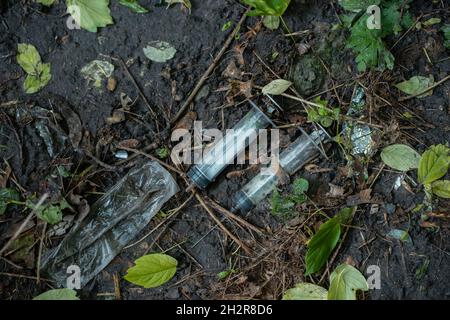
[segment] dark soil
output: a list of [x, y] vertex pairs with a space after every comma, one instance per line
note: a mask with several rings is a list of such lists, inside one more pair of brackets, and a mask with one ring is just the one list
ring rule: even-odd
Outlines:
[[[191, 0], [193, 7], [191, 15], [179, 5], [154, 7], [151, 13], [138, 15], [112, 1], [110, 9], [115, 23], [92, 34], [83, 30], [69, 30], [66, 26], [65, 6], [61, 3], [45, 10], [29, 1], [2, 1], [0, 9], [0, 147], [1, 169], [6, 170], [8, 163], [12, 170], [7, 186], [23, 188], [22, 196], [51, 192], [53, 198], [67, 195], [70, 190], [82, 196], [90, 205], [132, 167], [138, 166], [146, 158], [138, 157], [122, 165], [114, 156], [117, 143], [129, 139], [139, 139], [139, 150], [153, 144], [172, 147], [166, 119], [172, 119], [224, 43], [232, 28], [224, 32], [221, 27], [228, 21], [238, 22], [246, 8], [237, 1]], [[300, 206], [297, 214], [284, 219], [273, 217], [267, 200], [242, 218], [263, 230], [263, 234], [252, 233], [218, 214], [228, 229], [254, 250], [252, 255], [245, 254], [216, 224], [194, 198], [165, 224], [135, 246], [125, 250], [80, 292], [83, 299], [115, 299], [114, 277], [118, 277], [122, 299], [187, 299], [242, 298], [279, 299], [284, 291], [301, 281], [320, 282], [321, 276], [304, 279], [306, 242], [323, 219], [310, 215], [316, 209], [311, 205]], [[329, 183], [343, 187], [349, 197], [369, 187], [374, 178], [371, 196], [379, 211], [373, 211], [374, 204], [361, 204], [328, 272], [342, 262], [350, 262], [364, 273], [370, 265], [380, 266], [381, 289], [371, 290], [363, 297], [368, 299], [450, 299], [450, 260], [449, 201], [438, 200], [426, 224], [414, 208], [423, 201], [424, 193], [410, 182], [418, 180], [414, 171], [406, 181], [410, 189], [392, 187], [399, 173], [385, 169], [379, 174], [382, 163], [377, 152], [368, 165], [369, 183], [345, 177], [346, 162], [339, 148], [332, 144], [328, 150], [329, 159], [315, 160], [314, 164], [329, 171], [318, 173], [302, 170], [291, 179], [304, 176], [311, 184], [309, 195], [313, 202], [331, 216], [350, 201], [347, 197], [329, 198]], [[336, 12], [340, 8], [327, 1], [293, 1], [284, 18], [291, 31], [310, 30], [294, 42], [280, 30], [271, 31], [261, 26], [260, 18], [248, 17], [234, 42], [206, 82], [201, 94], [190, 107], [205, 128], [231, 128], [249, 109], [244, 96], [223, 89], [230, 85], [230, 78], [225, 71], [233, 60], [241, 73], [237, 80], [262, 86], [276, 78], [267, 66], [278, 75], [288, 77], [295, 63], [316, 67], [317, 80], [301, 79], [309, 89], [301, 93], [307, 98], [326, 91], [321, 97], [346, 111], [356, 84], [353, 80], [357, 74], [352, 53], [343, 47], [346, 34], [343, 30], [332, 31], [332, 26], [338, 22]], [[392, 85], [416, 75], [432, 75], [438, 81], [450, 73], [450, 61], [437, 26], [410, 32], [392, 50], [397, 62], [393, 72], [369, 72], [358, 78], [366, 87], [372, 114], [365, 118], [380, 126], [384, 132], [378, 148], [393, 143], [408, 143], [422, 153], [429, 145], [450, 142], [450, 81], [438, 86], [432, 96], [399, 102], [400, 93]], [[39, 246], [39, 240], [30, 251], [30, 259], [12, 264], [0, 259], [0, 298], [5, 299], [29, 299], [50, 288], [52, 283], [20, 277], [34, 276]], [[142, 289], [122, 279], [134, 260], [148, 252], [168, 251], [179, 262], [176, 275], [170, 282], [156, 289]], [[44, 62], [52, 62], [52, 81], [37, 94], [27, 96], [22, 89], [23, 71], [16, 62], [17, 43], [30, 43], [36, 46]], [[258, 171], [251, 169], [237, 173], [246, 166], [229, 166], [204, 194], [230, 209], [233, 194]], [[93, 59], [105, 59], [114, 64], [117, 86], [113, 92], [108, 91], [105, 83], [100, 91], [88, 85], [79, 70]], [[36, 128], [40, 108], [62, 115], [54, 120], [60, 131], [52, 129], [56, 152], [52, 158]], [[278, 126], [299, 121], [306, 130], [310, 128], [301, 104], [280, 97], [277, 102], [286, 109], [273, 117]], [[153, 63], [144, 56], [142, 49], [152, 40], [165, 40], [177, 48], [176, 56], [166, 63]], [[411, 7], [412, 16], [438, 17], [449, 24], [449, 6], [419, 2]], [[17, 206], [0, 218], [0, 246], [9, 238], [2, 236], [27, 215]], [[111, 125], [105, 122], [120, 105], [120, 93], [126, 93], [135, 103], [123, 122]], [[55, 170], [62, 165], [77, 175], [91, 166], [90, 174], [77, 185], [72, 179], [55, 176]], [[176, 208], [189, 198], [184, 181], [177, 177], [181, 191], [163, 208], [164, 213]], [[120, 62], [124, 61], [158, 116], [154, 119]], [[386, 238], [391, 229], [408, 230], [412, 244]], [[299, 134], [293, 125], [281, 133], [283, 146]], [[165, 218], [159, 214], [134, 241], [138, 241]], [[237, 271], [224, 281], [218, 279], [217, 273], [231, 268]], [[27, 231], [38, 240], [42, 231], [40, 225]], [[44, 241], [46, 248], [54, 247], [60, 238], [56, 237]], [[299, 53], [299, 44], [312, 46], [304, 56]], [[415, 114], [410, 120], [401, 117], [406, 111]], [[290, 192], [289, 183], [280, 186], [283, 193]], [[239, 45], [245, 49], [241, 62], [238, 53]], [[429, 62], [422, 48], [426, 48], [433, 65]], [[328, 89], [343, 83], [337, 91]], [[320, 59], [328, 66], [329, 74], [322, 65]], [[399, 37], [387, 41], [391, 46]], [[392, 105], [380, 101], [380, 95]], [[74, 144], [74, 133], [80, 140]]]

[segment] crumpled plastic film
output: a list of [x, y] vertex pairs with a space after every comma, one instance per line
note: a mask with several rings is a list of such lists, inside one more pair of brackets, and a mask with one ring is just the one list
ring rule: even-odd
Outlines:
[[57, 247], [47, 252], [44, 256], [42, 262], [42, 270], [61, 287], [66, 285], [68, 275], [67, 270], [69, 266], [79, 266], [81, 273], [81, 287], [85, 286], [90, 280], [109, 264], [118, 253], [148, 224], [151, 219], [161, 208], [179, 189], [175, 181], [168, 171], [156, 162], [151, 161], [131, 171], [92, 205], [90, 213], [84, 220], [76, 224]]

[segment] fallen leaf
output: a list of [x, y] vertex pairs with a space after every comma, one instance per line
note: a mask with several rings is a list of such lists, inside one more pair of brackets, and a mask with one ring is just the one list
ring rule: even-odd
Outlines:
[[151, 60], [158, 63], [163, 63], [171, 59], [176, 55], [174, 54], [178, 51], [169, 43], [164, 41], [151, 41], [143, 50], [143, 51], [146, 57]]
[[278, 79], [271, 82], [262, 88], [262, 93], [265, 94], [275, 95], [279, 95], [285, 92], [292, 84], [292, 82], [282, 79]]
[[[415, 76], [406, 81], [399, 83], [395, 85], [399, 90], [409, 95], [416, 95], [421, 93], [425, 90], [430, 87], [434, 84], [434, 78], [431, 74], [429, 77], [419, 76]], [[418, 98], [422, 98], [433, 94], [432, 90], [429, 91], [417, 96]]]

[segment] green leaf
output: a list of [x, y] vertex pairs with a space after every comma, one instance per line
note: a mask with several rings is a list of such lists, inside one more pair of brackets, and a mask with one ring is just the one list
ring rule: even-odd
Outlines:
[[368, 18], [368, 14], [364, 14], [355, 24], [351, 29], [351, 35], [348, 41], [347, 47], [351, 48], [357, 54], [356, 59], [357, 67], [359, 71], [364, 71], [368, 69], [378, 69], [383, 70], [387, 68], [392, 70], [394, 66], [394, 58], [393, 56], [386, 47], [382, 39], [380, 30], [372, 30], [367, 28], [366, 22]]
[[168, 255], [155, 253], [143, 256], [135, 261], [135, 266], [127, 270], [127, 274], [124, 279], [134, 284], [142, 286], [145, 288], [152, 288], [160, 286], [170, 280], [176, 274], [177, 260]]
[[366, 10], [369, 6], [374, 5], [379, 5], [381, 1], [382, 0], [339, 0], [339, 3], [345, 10], [349, 11], [358, 12], [362, 10]]
[[381, 157], [384, 163], [390, 167], [397, 170], [405, 172], [412, 169], [418, 168], [420, 159], [420, 155], [416, 151], [410, 147], [406, 145], [400, 144], [397, 144], [386, 147], [381, 153]]
[[36, 215], [42, 220], [52, 225], [56, 224], [62, 221], [63, 214], [62, 211], [61, 207], [57, 205], [48, 205], [47, 207], [41, 208], [36, 211]]
[[12, 201], [17, 201], [19, 200], [19, 196], [18, 192], [14, 189], [10, 188], [3, 188], [1, 189], [0, 190], [0, 216], [4, 214], [7, 208], [8, 204]]
[[308, 243], [308, 248], [306, 256], [306, 269], [305, 276], [316, 273], [322, 269], [339, 240], [341, 233], [341, 224], [345, 224], [349, 223], [356, 209], [357, 208], [344, 208], [334, 217], [328, 220], [328, 221], [321, 225], [317, 233], [312, 237]]
[[148, 13], [149, 11], [149, 10], [140, 5], [138, 1], [136, 0], [119, 0], [119, 4], [120, 4], [127, 7], [136, 13]]
[[436, 181], [432, 183], [432, 192], [436, 195], [442, 198], [450, 199], [450, 180], [439, 180], [441, 181]]
[[71, 289], [63, 288], [65, 289], [55, 289], [47, 291], [33, 298], [33, 300], [81, 300], [75, 295], [77, 295], [76, 291], [75, 291]]
[[427, 26], [432, 26], [432, 25], [441, 23], [441, 19], [439, 18], [431, 18], [422, 23], [422, 25]]
[[253, 7], [253, 9], [249, 12], [248, 16], [282, 16], [285, 11], [290, 4], [290, 0], [242, 0], [242, 2]]
[[422, 155], [419, 163], [418, 174], [418, 179], [420, 183], [424, 184], [428, 184], [441, 178], [446, 174], [449, 168], [450, 162], [450, 149], [446, 146], [441, 144], [432, 146], [426, 151]]
[[170, 150], [167, 146], [163, 146], [165, 147], [159, 148], [157, 149], [156, 152], [159, 158], [163, 159], [167, 158], [170, 154]]
[[354, 267], [347, 264], [341, 264], [334, 270], [330, 276], [330, 285], [328, 293], [328, 300], [356, 300], [356, 291], [359, 290], [368, 291], [369, 287], [367, 282], [364, 276]]
[[32, 44], [19, 43], [18, 48], [17, 61], [19, 64], [27, 74], [38, 75], [37, 69], [37, 65], [41, 63], [41, 58], [36, 48]]
[[387, 235], [388, 238], [391, 238], [399, 240], [403, 242], [413, 243], [412, 242], [412, 240], [407, 232], [403, 230], [397, 229], [392, 229]]
[[166, 42], [162, 41], [151, 41], [143, 50], [146, 57], [155, 62], [162, 63], [163, 63], [173, 58], [177, 50], [170, 44]]
[[233, 23], [233, 21], [228, 21], [222, 26], [221, 30], [224, 31], [228, 30], [232, 25]]
[[33, 45], [20, 43], [22, 44], [18, 44], [18, 48], [17, 61], [27, 74], [27, 76], [24, 82], [24, 89], [27, 94], [31, 94], [37, 92], [45, 86], [46, 86], [51, 79], [51, 67], [49, 63], [45, 64], [41, 63], [41, 58], [37, 50]]
[[279, 95], [285, 92], [292, 84], [292, 82], [282, 79], [276, 79], [271, 82], [263, 87], [262, 89], [262, 93], [265, 94], [275, 95]]
[[51, 79], [51, 67], [49, 63], [45, 64], [40, 64], [40, 74], [37, 76], [29, 74], [26, 78], [24, 82], [24, 89], [27, 94], [32, 94], [37, 92], [41, 89], [46, 86]]
[[280, 24], [280, 17], [276, 16], [265, 16], [263, 20], [263, 23], [265, 27], [269, 29], [274, 30], [278, 29]]
[[109, 0], [67, 0], [67, 12], [72, 16], [76, 23], [84, 29], [91, 32], [97, 32], [98, 27], [104, 27], [110, 24], [113, 24], [113, 22], [108, 5], [109, 5]]
[[293, 181], [293, 189], [294, 195], [299, 195], [303, 194], [307, 192], [309, 188], [309, 181], [303, 178], [299, 178]]
[[277, 189], [275, 189], [272, 194], [271, 200], [271, 204], [272, 214], [276, 216], [278, 216], [284, 218], [288, 216], [292, 213], [292, 211], [295, 206], [295, 202], [293, 201], [288, 197], [289, 198], [284, 198], [282, 197]]
[[40, 3], [46, 6], [50, 6], [56, 1], [54, 0], [36, 0], [37, 3]]
[[287, 290], [283, 295], [282, 300], [327, 300], [327, 295], [328, 293], [326, 289], [317, 285], [309, 283], [299, 283], [293, 288]]
[[305, 276], [313, 274], [321, 270], [323, 266], [324, 266], [332, 251], [335, 247], [339, 240], [341, 232], [341, 227], [339, 222], [335, 219], [331, 219], [321, 225], [317, 233], [312, 237], [308, 243], [308, 250], [306, 256], [306, 269]]
[[[428, 77], [420, 76], [415, 76], [406, 81], [397, 84], [394, 86], [401, 91], [409, 95], [415, 95], [419, 94], [423, 92], [434, 84], [434, 79], [432, 75]], [[418, 96], [418, 98], [422, 98], [433, 94], [432, 89], [423, 94]]]

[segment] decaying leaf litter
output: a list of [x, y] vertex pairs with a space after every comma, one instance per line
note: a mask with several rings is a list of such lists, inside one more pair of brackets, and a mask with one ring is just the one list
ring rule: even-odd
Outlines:
[[[231, 196], [260, 170], [255, 166], [230, 166], [206, 192], [179, 192], [152, 220], [150, 224], [79, 294], [83, 298], [107, 299], [286, 298], [290, 289], [315, 284], [320, 297], [345, 295], [345, 283], [336, 291], [335, 275], [354, 274], [347, 266], [353, 266], [365, 277], [368, 265], [379, 265], [381, 272], [381, 289], [358, 293], [359, 298], [448, 298], [448, 208], [447, 193], [448, 165], [445, 145], [449, 140], [448, 80], [449, 68], [446, 32], [448, 9], [440, 3], [412, 4], [408, 11], [412, 25], [393, 26], [392, 34], [370, 35], [384, 60], [375, 62], [369, 53], [345, 48], [349, 34], [359, 34], [361, 19], [348, 24], [353, 12], [340, 3], [292, 1], [287, 9], [246, 18], [236, 35], [232, 33], [247, 8], [235, 0], [225, 5], [214, 2], [152, 6], [145, 15], [111, 0], [111, 19], [103, 17], [97, 33], [67, 29], [64, 19], [65, 4], [59, 2], [48, 8], [26, 1], [16, 4], [7, 1], [2, 9], [1, 88], [1, 155], [2, 247], [21, 229], [19, 235], [2, 255], [0, 291], [3, 298], [31, 298], [53, 287], [37, 266], [46, 248], [54, 248], [73, 225], [68, 218], [54, 230], [53, 220], [71, 216], [76, 219], [89, 214], [90, 206], [131, 169], [146, 160], [164, 162], [184, 190], [183, 168], [175, 168], [167, 154], [172, 146], [166, 125], [172, 121], [175, 127], [191, 129], [194, 119], [221, 129], [232, 127], [248, 110], [247, 97], [259, 102], [261, 89], [278, 78], [288, 80], [270, 90], [282, 109], [272, 117], [282, 131], [282, 148], [298, 135], [298, 126], [310, 131], [316, 123], [327, 127], [336, 140], [325, 146], [326, 155], [312, 161], [278, 188], [279, 197], [274, 196], [244, 216], [235, 216], [223, 208], [232, 208]], [[140, 257], [155, 253], [165, 254], [176, 259], [176, 272], [168, 284], [147, 290], [124, 279]], [[320, 240], [319, 232], [346, 208], [357, 208], [348, 220], [334, 225], [332, 248], [320, 270], [308, 277], [308, 260]], [[41, 59], [28, 72], [16, 59], [19, 43], [34, 44]], [[307, 201], [296, 201], [295, 181], [308, 180]], [[39, 94], [26, 95], [23, 80], [31, 75], [38, 79]], [[353, 157], [350, 142], [370, 142], [364, 157]], [[83, 75], [80, 71], [94, 61], [102, 67]], [[404, 160], [395, 153], [412, 147], [411, 156]], [[50, 197], [36, 210], [34, 206], [43, 193]], [[51, 80], [41, 65], [51, 63]], [[374, 62], [388, 70], [369, 71]], [[73, 292], [58, 292], [54, 294], [73, 298]], [[33, 208], [37, 216], [23, 223]], [[164, 269], [171, 274], [174, 263]], [[365, 99], [355, 99], [362, 90]], [[216, 58], [227, 43], [223, 56]], [[277, 207], [284, 213], [276, 216]]]

